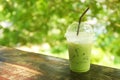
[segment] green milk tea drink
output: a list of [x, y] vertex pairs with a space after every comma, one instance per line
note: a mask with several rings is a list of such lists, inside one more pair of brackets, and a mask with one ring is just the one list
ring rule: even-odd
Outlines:
[[67, 39], [68, 45], [69, 58], [70, 68], [73, 72], [85, 72], [89, 70], [90, 68], [90, 60], [91, 50], [93, 42], [93, 32], [91, 26], [86, 23], [82, 23], [82, 26], [81, 24], [79, 35], [76, 35], [76, 31], [78, 23], [76, 22], [75, 22], [69, 26], [65, 35]]
[[92, 44], [88, 44], [80, 43], [82, 44], [78, 43], [80, 44], [76, 43], [68, 43], [69, 56], [70, 62], [70, 67], [72, 71], [79, 72], [85, 72], [89, 70], [90, 66], [90, 58], [91, 48]]

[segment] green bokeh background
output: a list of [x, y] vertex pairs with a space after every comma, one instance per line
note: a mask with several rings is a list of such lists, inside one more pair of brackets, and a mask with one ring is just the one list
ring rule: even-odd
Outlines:
[[118, 0], [0, 0], [0, 44], [2, 48], [4, 46], [17, 48], [21, 49], [25, 48], [30, 50], [34, 52], [37, 52], [45, 54], [59, 57], [64, 58], [68, 58], [67, 45], [66, 40], [64, 36], [66, 30], [69, 24], [70, 24], [75, 21], [78, 21], [79, 17], [88, 6], [90, 7], [89, 11], [86, 14], [82, 20], [82, 21], [86, 21], [91, 22], [94, 26], [95, 36], [95, 40], [93, 48], [92, 53], [91, 63], [108, 66], [113, 67], [120, 68], [120, 1]]

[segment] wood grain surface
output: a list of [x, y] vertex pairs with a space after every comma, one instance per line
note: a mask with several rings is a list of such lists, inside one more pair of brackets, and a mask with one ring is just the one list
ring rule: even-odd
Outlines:
[[97, 65], [95, 65], [91, 64], [91, 68], [88, 72], [84, 73], [75, 73], [69, 70], [69, 64], [68, 60], [54, 57], [40, 54], [31, 52], [27, 52], [19, 50], [12, 48], [0, 48], [0, 80], [120, 80], [120, 70], [118, 69], [108, 67]]

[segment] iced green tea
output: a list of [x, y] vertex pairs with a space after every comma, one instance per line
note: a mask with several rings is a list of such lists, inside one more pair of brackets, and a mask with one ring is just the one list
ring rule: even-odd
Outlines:
[[79, 33], [80, 34], [76, 35], [76, 31], [78, 26], [78, 24], [79, 23], [75, 22], [71, 24], [68, 28], [65, 35], [67, 40], [68, 45], [69, 57], [70, 69], [75, 72], [85, 72], [89, 70], [90, 68], [90, 60], [91, 50], [93, 42], [93, 31], [91, 27], [92, 26], [86, 23], [81, 23], [80, 30], [79, 29]]
[[89, 70], [90, 66], [90, 60], [91, 50], [92, 44], [78, 43], [68, 43], [69, 56], [70, 64], [70, 69], [75, 72], [85, 72]]

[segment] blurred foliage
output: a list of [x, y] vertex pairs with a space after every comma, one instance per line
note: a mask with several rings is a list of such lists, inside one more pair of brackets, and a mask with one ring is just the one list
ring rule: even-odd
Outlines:
[[[115, 64], [116, 64], [120, 63], [120, 42], [119, 44], [120, 38], [120, 17], [120, 1], [118, 0], [67, 0], [0, 0], [0, 45], [3, 46], [8, 46], [12, 47], [16, 46], [31, 45], [37, 44], [39, 45], [43, 43], [47, 43], [50, 45], [52, 53], [59, 53], [64, 51], [67, 50], [66, 43], [64, 36], [65, 31], [69, 24], [70, 24], [74, 21], [78, 21], [79, 17], [85, 9], [86, 9], [89, 5], [90, 9], [84, 17], [83, 21], [89, 21], [94, 22], [94, 26], [96, 37], [95, 49], [100, 49], [98, 53], [100, 54], [96, 55], [96, 53], [94, 50], [95, 57], [93, 54], [92, 63], [99, 62], [103, 59], [101, 58], [106, 55], [110, 58], [107, 59], [109, 60]], [[100, 55], [101, 55], [101, 57], [97, 56]]]

